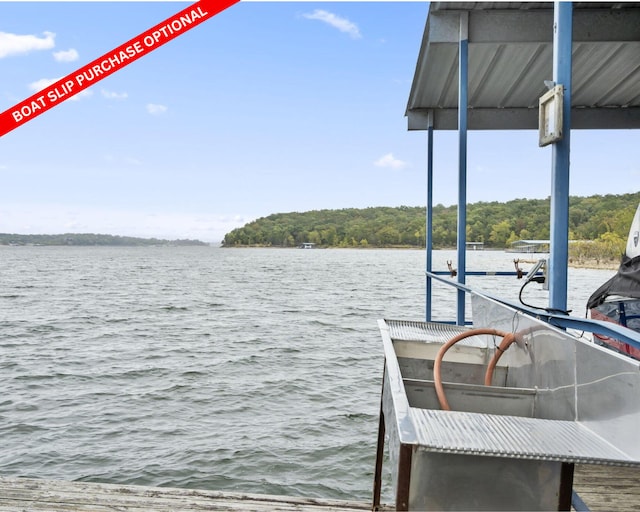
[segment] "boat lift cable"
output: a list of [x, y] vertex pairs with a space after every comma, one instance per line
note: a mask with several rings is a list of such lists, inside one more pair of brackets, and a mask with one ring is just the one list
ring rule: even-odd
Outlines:
[[[533, 268], [527, 275], [527, 277], [520, 289], [518, 297], [521, 304], [529, 308], [537, 310], [542, 310], [548, 313], [557, 314], [569, 315], [572, 310], [562, 310], [555, 308], [541, 307], [526, 303], [522, 296], [525, 288], [532, 282], [536, 282], [542, 284], [546, 283], [546, 275], [537, 275], [539, 271], [545, 269], [547, 263], [545, 259], [540, 259]], [[517, 269], [517, 262], [516, 267]]]
[[561, 310], [556, 308], [542, 307], [536, 306], [525, 302], [522, 297], [523, 292], [526, 286], [533, 281], [540, 283], [544, 283], [545, 279], [546, 278], [538, 276], [531, 279], [525, 282], [520, 289], [518, 297], [521, 304], [531, 309], [540, 310], [544, 311], [548, 313], [569, 315], [571, 312], [571, 310]]

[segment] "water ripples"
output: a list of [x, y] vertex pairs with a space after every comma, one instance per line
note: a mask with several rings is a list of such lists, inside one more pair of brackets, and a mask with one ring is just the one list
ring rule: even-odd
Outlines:
[[[383, 357], [376, 320], [383, 317], [417, 319], [424, 317], [424, 255], [418, 251], [344, 250], [225, 250], [213, 248], [146, 248], [0, 247], [3, 262], [0, 337], [0, 432], [3, 442], [0, 460], [1, 475], [354, 499], [371, 498]], [[436, 316], [450, 316], [456, 297], [438, 296]], [[582, 287], [603, 282], [609, 274], [579, 274]], [[510, 268], [511, 258], [497, 252], [493, 259]], [[453, 256], [444, 252], [440, 266]]]

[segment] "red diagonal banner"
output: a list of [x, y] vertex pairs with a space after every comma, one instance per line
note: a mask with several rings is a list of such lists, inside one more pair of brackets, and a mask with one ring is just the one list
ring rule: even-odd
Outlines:
[[5, 134], [94, 84], [113, 73], [217, 14], [240, 0], [200, 0], [171, 17], [63, 78], [0, 114], [0, 137]]

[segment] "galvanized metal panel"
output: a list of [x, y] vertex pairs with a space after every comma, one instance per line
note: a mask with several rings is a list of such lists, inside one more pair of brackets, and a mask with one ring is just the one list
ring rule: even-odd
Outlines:
[[542, 461], [520, 460], [467, 455], [440, 454], [416, 449], [413, 458], [414, 475], [411, 482], [410, 497], [410, 509], [426, 511], [459, 510], [489, 511], [540, 510], [569, 510], [560, 505], [563, 464], [553, 461]]
[[[431, 4], [427, 23], [407, 107], [410, 129], [425, 129], [424, 123], [414, 117], [412, 113], [433, 112], [435, 129], [457, 129], [457, 90], [458, 20], [463, 12], [468, 12], [469, 28], [469, 129], [537, 129], [538, 98], [546, 91], [544, 80], [552, 80], [552, 56], [553, 12], [551, 3], [512, 3], [455, 2]], [[640, 128], [640, 3], [574, 3], [572, 128]], [[473, 111], [482, 111], [480, 115], [473, 115]]]
[[468, 454], [538, 460], [551, 460], [580, 463], [604, 463], [626, 465], [640, 465], [638, 461], [577, 421], [565, 421], [453, 411], [446, 411], [416, 408], [411, 410], [412, 420], [416, 426], [417, 443], [423, 450], [445, 453]]
[[[537, 390], [531, 389], [508, 388], [499, 386], [491, 387], [480, 385], [459, 384], [449, 382], [444, 385], [447, 399], [454, 410], [463, 410], [467, 412], [473, 412], [526, 417], [533, 417], [535, 413], [535, 407]], [[405, 388], [411, 407], [418, 409], [425, 409], [438, 410], [439, 406], [433, 381], [414, 380], [404, 378]]]
[[[562, 508], [560, 497], [571, 493], [571, 476], [564, 470], [574, 464], [598, 464], [640, 467], [640, 446], [637, 442], [637, 425], [640, 421], [640, 363], [611, 352], [479, 293], [471, 292], [475, 327], [491, 327], [516, 334], [516, 341], [502, 356], [491, 386], [479, 383], [479, 377], [495, 347], [489, 336], [470, 337], [446, 354], [442, 369], [444, 391], [453, 410], [441, 410], [435, 391], [433, 361], [443, 343], [469, 328], [431, 322], [384, 320], [379, 321], [385, 352], [385, 373], [382, 402], [393, 479], [397, 494], [412, 509], [527, 509], [544, 510]], [[503, 484], [498, 491], [487, 484], [497, 479]], [[521, 493], [514, 490], [526, 481]], [[460, 487], [460, 474], [464, 475], [464, 486]]]
[[[445, 324], [434, 322], [425, 322], [398, 320], [385, 320], [379, 325], [384, 325], [388, 331], [390, 339], [402, 341], [417, 341], [433, 343], [442, 343], [459, 334], [468, 330], [468, 328], [454, 325]], [[473, 341], [473, 338], [468, 339]]]

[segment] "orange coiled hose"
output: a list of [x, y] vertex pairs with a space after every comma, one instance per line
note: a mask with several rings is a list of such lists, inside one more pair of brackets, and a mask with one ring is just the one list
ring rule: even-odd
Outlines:
[[434, 381], [437, 397], [442, 410], [451, 410], [445, 395], [442, 382], [441, 369], [442, 360], [446, 352], [454, 345], [458, 342], [471, 336], [487, 334], [488, 335], [499, 336], [503, 338], [487, 368], [485, 375], [485, 385], [490, 386], [494, 370], [502, 354], [515, 340], [515, 334], [509, 333], [495, 329], [487, 328], [477, 328], [461, 333], [457, 335], [442, 346], [438, 352], [434, 364]]

